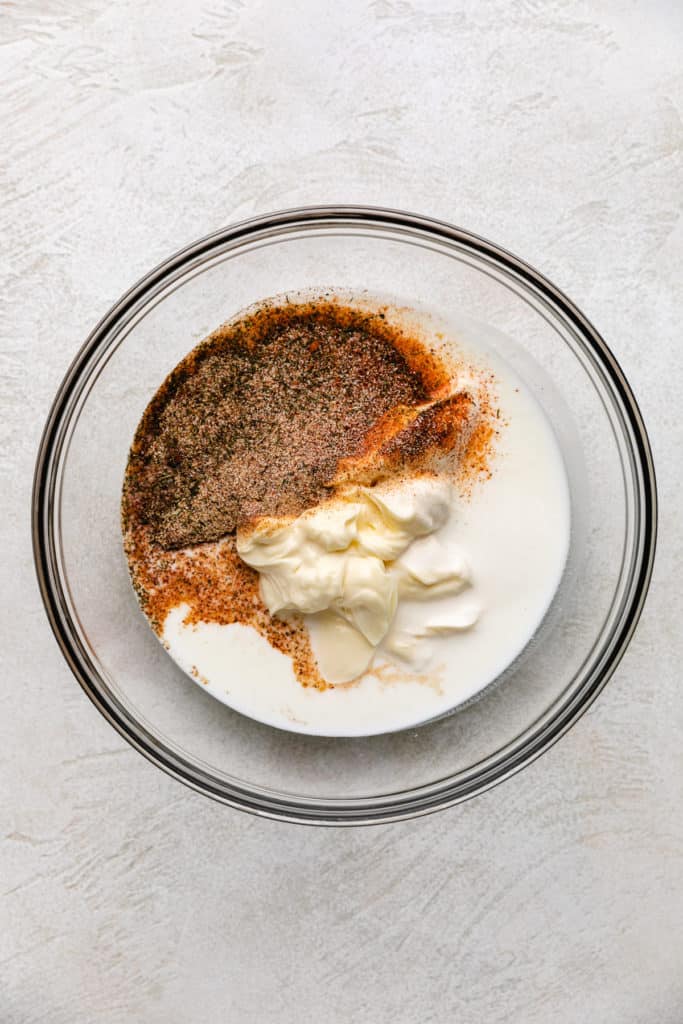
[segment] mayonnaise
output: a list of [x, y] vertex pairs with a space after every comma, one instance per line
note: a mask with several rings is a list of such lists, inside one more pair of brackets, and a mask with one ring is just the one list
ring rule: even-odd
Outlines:
[[292, 519], [260, 519], [249, 530], [237, 531], [237, 549], [242, 559], [260, 572], [260, 594], [270, 614], [284, 616], [292, 611], [306, 616], [322, 676], [332, 684], [353, 680], [367, 669], [378, 647], [384, 643], [387, 652], [405, 660], [412, 660], [423, 637], [467, 628], [475, 622], [479, 611], [474, 605], [458, 608], [453, 614], [422, 621], [416, 630], [391, 630], [400, 599], [423, 601], [457, 594], [471, 582], [468, 566], [460, 551], [442, 547], [435, 535], [448, 521], [452, 504], [452, 487], [446, 480], [433, 476], [419, 476], [371, 488], [355, 488]]

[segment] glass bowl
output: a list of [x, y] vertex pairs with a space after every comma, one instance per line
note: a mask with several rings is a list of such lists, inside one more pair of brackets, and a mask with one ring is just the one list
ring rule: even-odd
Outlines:
[[[51, 409], [38, 454], [33, 497], [33, 541], [38, 578], [49, 620], [63, 653], [83, 689], [112, 725], [152, 762], [196, 790], [232, 806], [273, 818], [316, 824], [362, 824], [404, 819], [454, 804], [505, 780], [548, 748], [584, 712], [615, 670], [637, 623], [650, 579], [656, 536], [656, 489], [648, 438], [627, 381], [605, 343], [579, 310], [541, 274], [494, 244], [448, 224], [397, 211], [339, 206], [295, 209], [242, 222], [192, 244], [150, 272], [118, 301], [87, 339], [65, 377]], [[480, 696], [438, 720], [396, 733], [360, 738], [323, 738], [280, 731], [240, 715], [204, 693], [170, 659], [148, 627], [130, 585], [121, 543], [119, 503], [127, 452], [141, 414], [164, 377], [192, 346], [239, 310], [269, 295], [327, 287], [393, 297], [409, 306], [427, 309], [497, 350], [523, 378], [550, 418], [562, 449], [571, 491], [572, 534], [565, 576], [548, 614], [519, 658]]]

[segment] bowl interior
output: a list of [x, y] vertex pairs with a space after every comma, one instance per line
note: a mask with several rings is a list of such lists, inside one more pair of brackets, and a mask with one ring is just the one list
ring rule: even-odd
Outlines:
[[[146, 753], [199, 789], [234, 803], [293, 818], [367, 820], [381, 813], [401, 816], [462, 797], [502, 777], [540, 749], [553, 729], [557, 734], [603, 683], [633, 625], [651, 552], [646, 462], [629, 397], [607, 352], [599, 351], [587, 328], [544, 283], [494, 249], [480, 248], [463, 233], [442, 234], [430, 224], [348, 214], [344, 217], [321, 214], [253, 224], [242, 232], [226, 231], [176, 257], [125, 297], [96, 331], [64, 385], [43, 448], [36, 508], [46, 597], [75, 670], [91, 695], [121, 730]], [[573, 536], [565, 578], [549, 612], [525, 651], [493, 686], [455, 713], [412, 730], [369, 738], [337, 739], [290, 734], [252, 721], [209, 697], [176, 667], [150, 631], [131, 590], [121, 543], [118, 504], [129, 444], [144, 409], [166, 374], [206, 334], [244, 307], [272, 294], [328, 287], [392, 297], [411, 307], [428, 309], [447, 322], [454, 337], [489, 344], [513, 366], [542, 405], [557, 434], [570, 480]]]

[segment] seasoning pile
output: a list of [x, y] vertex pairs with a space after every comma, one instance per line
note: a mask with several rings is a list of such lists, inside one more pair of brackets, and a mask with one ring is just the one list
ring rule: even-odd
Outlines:
[[438, 353], [390, 322], [382, 310], [370, 312], [324, 298], [312, 302], [266, 303], [210, 335], [175, 368], [152, 399], [136, 432], [125, 476], [122, 506], [124, 540], [132, 579], [143, 609], [159, 634], [169, 609], [185, 603], [188, 622], [242, 623], [251, 626], [292, 659], [300, 683], [325, 688], [312, 653], [308, 633], [298, 616], [271, 617], [259, 596], [258, 573], [242, 562], [235, 549], [235, 532], [264, 517], [295, 517], [351, 485], [371, 485], [406, 470], [427, 472], [445, 456], [466, 490], [466, 479], [487, 472], [486, 458], [494, 436], [494, 420], [485, 388], [479, 388], [476, 401], [469, 391], [454, 389], [454, 372]]

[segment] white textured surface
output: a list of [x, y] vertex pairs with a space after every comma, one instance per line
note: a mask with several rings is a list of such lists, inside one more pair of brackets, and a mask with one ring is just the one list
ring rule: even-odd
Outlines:
[[[436, 2], [280, 2], [26, 0], [3, 7], [0, 69], [2, 119], [1, 264], [2, 524], [5, 549], [1, 739], [0, 1020], [9, 1024], [384, 1022], [678, 1024], [683, 1018], [683, 698], [681, 687], [680, 295], [681, 235], [681, 4], [675, 0]], [[32, 571], [27, 511], [33, 458], [50, 399], [82, 338], [114, 299], [149, 267], [184, 243], [238, 217], [301, 203], [339, 200], [392, 205], [444, 217], [493, 238], [547, 271], [596, 321], [632, 379], [652, 436], [662, 499], [661, 542], [651, 597], [630, 652], [599, 702], [559, 745], [514, 780], [462, 808], [400, 826], [344, 831], [291, 828], [231, 812], [183, 789], [130, 750], [87, 702], [61, 659], [42, 612]]]

